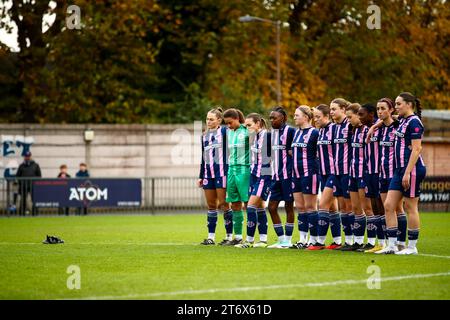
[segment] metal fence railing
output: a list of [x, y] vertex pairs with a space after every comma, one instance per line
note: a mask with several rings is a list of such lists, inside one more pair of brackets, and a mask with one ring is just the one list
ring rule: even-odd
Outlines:
[[[205, 202], [202, 190], [196, 186], [197, 177], [148, 177], [146, 178], [140, 178], [142, 185], [142, 201], [140, 207], [88, 207], [86, 210], [84, 207], [76, 208], [36, 208], [32, 199], [33, 189], [33, 181], [40, 179], [38, 178], [0, 178], [0, 215], [27, 215], [50, 214], [76, 214], [95, 213], [146, 213], [199, 210], [205, 206]], [[97, 179], [111, 179], [109, 178], [94, 178]], [[78, 179], [83, 181], [88, 179]], [[77, 178], [70, 178], [73, 180]]]
[[[105, 213], [145, 213], [168, 212], [179, 212], [200, 211], [206, 207], [203, 190], [196, 186], [197, 177], [147, 177], [140, 178], [142, 186], [141, 194], [142, 204], [137, 207], [106, 207], [52, 208], [36, 208], [32, 199], [33, 187], [33, 182], [39, 178], [0, 178], [0, 216], [13, 215], [66, 214]], [[450, 212], [450, 206], [450, 177], [445, 175], [440, 177], [427, 177], [422, 184], [423, 188], [419, 205], [421, 211], [431, 211]], [[107, 180], [113, 178], [94, 178]], [[76, 179], [85, 181], [86, 179]]]

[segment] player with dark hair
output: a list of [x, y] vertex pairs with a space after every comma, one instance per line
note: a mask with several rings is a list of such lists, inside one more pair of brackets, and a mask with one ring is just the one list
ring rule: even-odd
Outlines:
[[[383, 206], [387, 195], [389, 185], [394, 173], [395, 164], [394, 161], [394, 150], [395, 132], [398, 127], [399, 123], [398, 121], [393, 119], [393, 114], [395, 110], [394, 102], [389, 98], [381, 98], [377, 104], [377, 112], [380, 124], [377, 132], [375, 132], [378, 136], [380, 160], [379, 169], [379, 176], [380, 194], [383, 204]], [[403, 201], [400, 201], [396, 209], [398, 225], [398, 230], [397, 241], [399, 250], [403, 250], [405, 248], [407, 225], [407, 219], [403, 209]], [[384, 213], [381, 217], [380, 225], [377, 228], [377, 234], [379, 246], [377, 246], [370, 252], [375, 252], [385, 248], [386, 242], [386, 225], [385, 216]]]
[[242, 233], [244, 217], [243, 212], [243, 203], [248, 202], [248, 193], [250, 181], [250, 151], [248, 130], [244, 123], [245, 121], [244, 116], [240, 110], [232, 108], [225, 111], [223, 115], [225, 122], [229, 129], [227, 133], [227, 138], [229, 154], [229, 163], [227, 177], [226, 202], [231, 202], [233, 226], [233, 230], [236, 238], [223, 244], [225, 245], [236, 245], [242, 243]]
[[[333, 148], [334, 126], [330, 119], [330, 106], [321, 103], [319, 106], [315, 107], [313, 112], [315, 125], [319, 128], [319, 132], [317, 144], [318, 148], [319, 167], [321, 195], [319, 203], [319, 212], [313, 212], [308, 215], [308, 218], [311, 236], [311, 244], [306, 250], [321, 250], [325, 248], [325, 243], [330, 219], [329, 215], [330, 211], [335, 212], [337, 211], [336, 199], [333, 197], [335, 175], [334, 152]], [[317, 231], [317, 236], [312, 235]], [[340, 225], [339, 227], [339, 237], [340, 235]], [[335, 242], [339, 241], [337, 238]]]
[[[389, 242], [386, 248], [375, 253], [410, 255], [419, 253], [416, 246], [419, 234], [420, 222], [418, 206], [420, 191], [420, 185], [426, 174], [426, 167], [420, 154], [422, 148], [421, 144], [423, 136], [424, 127], [421, 121], [421, 103], [419, 99], [407, 92], [400, 93], [395, 101], [396, 109], [400, 118], [399, 126], [395, 133], [394, 152], [395, 169], [394, 174], [390, 182], [389, 188], [385, 202], [386, 228]], [[406, 248], [399, 251], [397, 245], [397, 241], [398, 221], [394, 212], [403, 198], [408, 216], [408, 244]]]
[[370, 201], [365, 196], [365, 184], [363, 178], [365, 167], [364, 148], [365, 150], [365, 140], [368, 128], [361, 123], [358, 113], [361, 107], [360, 103], [353, 103], [346, 107], [346, 115], [353, 128], [351, 148], [352, 156], [350, 166], [350, 177], [349, 188], [352, 207], [352, 211], [355, 215], [355, 219], [352, 226], [354, 241], [353, 245], [349, 246], [344, 246], [339, 250], [344, 251], [361, 251], [364, 247], [364, 236], [366, 228], [366, 217], [365, 212], [371, 212]]
[[[367, 219], [367, 242], [364, 247], [357, 251], [365, 251], [370, 252], [375, 248], [377, 235], [377, 226], [381, 226], [381, 217], [384, 213], [384, 209], [381, 200], [379, 192], [379, 148], [378, 137], [375, 135], [370, 139], [368, 143], [364, 143], [364, 161], [366, 165], [363, 174], [363, 178], [365, 186], [365, 194], [366, 198], [370, 199], [370, 207], [369, 205], [364, 209]], [[377, 116], [376, 107], [369, 103], [367, 103], [362, 105], [358, 112], [358, 115], [363, 126], [369, 128], [377, 121]]]
[[[267, 216], [265, 210], [265, 202], [268, 198], [271, 181], [271, 134], [267, 130], [265, 119], [256, 113], [250, 113], [245, 120], [245, 124], [253, 141], [251, 148], [251, 164], [250, 168], [251, 172], [250, 181], [249, 200], [247, 206], [247, 237], [245, 242], [235, 246], [240, 248], [259, 247], [267, 247], [267, 229], [268, 231]], [[260, 241], [254, 244], [254, 237], [257, 226], [259, 231]]]
[[[282, 107], [276, 107], [272, 109], [269, 117], [272, 128], [271, 134], [272, 156], [272, 166], [273, 170], [272, 181], [270, 188], [269, 210], [275, 231], [279, 240], [268, 248], [289, 248], [291, 245], [291, 240], [294, 227], [295, 218], [293, 205], [292, 184], [292, 157], [289, 153], [295, 132], [295, 129], [287, 125], [287, 115], [285, 111]], [[282, 222], [278, 213], [278, 208], [280, 201], [284, 201], [287, 216], [285, 230], [283, 230]]]

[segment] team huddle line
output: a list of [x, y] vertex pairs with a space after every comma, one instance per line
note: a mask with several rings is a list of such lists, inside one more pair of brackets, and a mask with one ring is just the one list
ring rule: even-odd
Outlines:
[[[329, 105], [321, 104], [313, 108], [303, 105], [297, 108], [293, 116], [296, 128], [287, 125], [288, 115], [283, 107], [274, 107], [269, 114], [270, 130], [263, 115], [255, 113], [244, 116], [240, 110], [233, 108], [223, 111], [221, 107], [212, 108], [206, 115], [206, 129], [202, 135], [202, 156], [198, 184], [204, 191], [208, 209], [207, 217], [208, 237], [203, 241], [202, 245], [215, 245], [215, 234], [219, 210], [223, 212], [226, 238], [218, 244], [243, 248], [259, 247], [316, 250], [324, 249], [382, 254], [416, 254], [420, 225], [418, 206], [421, 182], [427, 173], [421, 154], [421, 145], [424, 129], [421, 119], [421, 104], [419, 99], [406, 91], [398, 95], [394, 101], [389, 98], [381, 98], [376, 105], [352, 103], [342, 98], [333, 99]], [[267, 242], [268, 221], [266, 211], [267, 206], [278, 241], [270, 246]], [[285, 202], [286, 222], [283, 226], [278, 210], [280, 201]], [[300, 239], [296, 243], [292, 242], [295, 220], [295, 209]], [[245, 242], [243, 238], [244, 208], [247, 214], [247, 232]], [[324, 244], [329, 228], [333, 239], [331, 245]], [[254, 241], [257, 228], [259, 233], [259, 242]], [[319, 187], [322, 194], [318, 200]]]

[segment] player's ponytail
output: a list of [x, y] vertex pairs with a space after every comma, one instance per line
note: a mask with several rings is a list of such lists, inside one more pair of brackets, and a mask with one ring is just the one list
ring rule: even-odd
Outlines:
[[403, 98], [404, 101], [411, 104], [414, 110], [415, 109], [416, 109], [415, 113], [421, 120], [421, 116], [422, 110], [421, 101], [416, 97], [410, 93], [408, 92], [404, 92], [399, 94], [399, 96]]
[[421, 119], [422, 110], [421, 103], [420, 99], [416, 98], [415, 99], [416, 115]]
[[243, 113], [239, 109], [233, 108], [229, 108], [231, 109], [227, 109], [223, 114], [223, 117], [226, 118], [238, 119], [241, 124], [245, 123], [245, 119]]
[[236, 110], [237, 112], [239, 117], [239, 121], [242, 125], [243, 124], [245, 123], [245, 119], [244, 115], [241, 110], [237, 109]]
[[221, 120], [222, 123], [223, 121], [223, 108], [220, 106], [214, 106], [213, 109], [209, 110], [208, 113], [210, 113], [214, 114], [217, 118]]
[[261, 120], [261, 128], [266, 129], [268, 128], [267, 123], [267, 121], [263, 118], [261, 116], [260, 122]]

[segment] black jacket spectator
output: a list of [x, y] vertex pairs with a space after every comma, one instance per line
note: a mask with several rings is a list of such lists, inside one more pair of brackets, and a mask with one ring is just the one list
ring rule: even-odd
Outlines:
[[[58, 210], [58, 214], [61, 215], [64, 213], [67, 217], [69, 214], [69, 207], [63, 207], [65, 208], [59, 207]], [[63, 179], [67, 179], [72, 177], [66, 172], [60, 172], [57, 177], [58, 178]], [[60, 170], [67, 169], [67, 167], [66, 165], [62, 165], [60, 168]]]
[[[87, 169], [87, 168], [86, 164], [82, 163], [80, 165], [80, 170], [76, 173], [76, 177], [79, 178], [89, 178], [90, 176], [89, 172]], [[84, 208], [78, 207], [76, 211], [77, 216], [78, 215], [81, 215], [81, 210], [83, 210], [83, 214], [86, 215], [87, 215], [88, 211], [87, 212], [87, 207], [82, 207]]]
[[[41, 170], [38, 164], [33, 160], [26, 160], [21, 164], [20, 164], [18, 169], [17, 172], [16, 177], [21, 178], [26, 178], [41, 177]], [[21, 180], [19, 180], [19, 190], [23, 190], [23, 192], [25, 188], [29, 191], [31, 188], [31, 181], [27, 183], [23, 183], [25, 182]]]
[[19, 177], [41, 177], [41, 171], [40, 166], [33, 160], [29, 160], [31, 161], [25, 161], [21, 164], [19, 166], [16, 176]]
[[18, 178], [18, 182], [19, 192], [21, 199], [21, 203], [20, 207], [19, 212], [22, 216], [26, 211], [26, 207], [27, 197], [30, 192], [33, 204], [32, 205], [32, 215], [38, 215], [37, 209], [34, 205], [32, 194], [32, 180], [23, 180], [19, 178], [40, 178], [42, 176], [41, 171], [39, 166], [36, 162], [31, 159], [31, 152], [26, 152], [24, 162], [20, 165], [17, 171], [16, 177]]

